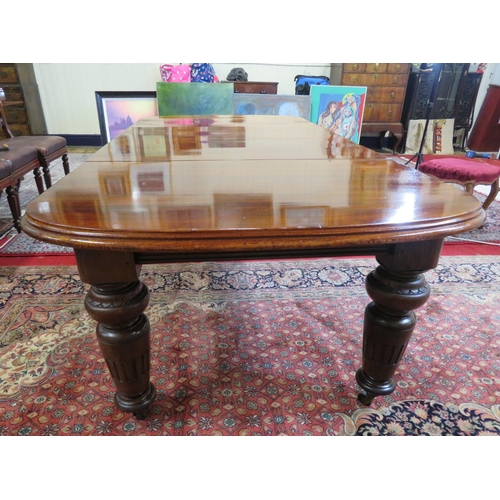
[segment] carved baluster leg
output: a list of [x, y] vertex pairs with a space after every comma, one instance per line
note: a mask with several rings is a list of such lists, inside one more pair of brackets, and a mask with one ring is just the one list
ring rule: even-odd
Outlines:
[[62, 162], [65, 175], [68, 175], [70, 172], [70, 167], [67, 154], [63, 154], [62, 157]]
[[42, 176], [39, 166], [33, 170], [35, 181], [39, 194], [41, 194], [44, 192], [44, 188]]
[[394, 375], [409, 342], [416, 324], [416, 318], [413, 311], [425, 304], [430, 294], [430, 289], [422, 273], [437, 266], [442, 243], [442, 239], [437, 241], [412, 243], [404, 245], [396, 245], [394, 254], [377, 258], [380, 265], [366, 278], [366, 290], [373, 301], [367, 307], [365, 313], [363, 347], [363, 364], [356, 374], [356, 381], [367, 394], [360, 394], [358, 400], [369, 406], [375, 397], [392, 393], [396, 386]]
[[133, 253], [74, 249], [81, 280], [91, 285], [85, 301], [85, 306], [90, 316], [98, 322], [96, 331], [99, 344], [117, 389], [115, 400], [117, 407], [125, 412], [132, 413], [139, 419], [146, 418], [150, 406], [155, 399], [156, 389], [150, 381], [150, 327], [148, 319], [144, 313], [149, 303], [149, 293], [147, 287], [139, 281], [140, 267], [135, 265]]
[[46, 164], [42, 166], [44, 181], [45, 179], [45, 185], [48, 190], [52, 185], [50, 168], [49, 164]]
[[139, 281], [127, 284], [94, 285], [90, 288], [85, 301], [86, 309], [90, 316], [98, 322], [96, 333], [100, 347], [114, 381], [117, 388], [115, 399], [116, 404], [122, 411], [132, 413], [139, 419], [147, 416], [149, 407], [154, 400], [156, 392], [154, 385], [150, 383], [150, 327], [148, 319], [143, 313], [149, 303], [149, 294], [146, 286]]
[[8, 203], [10, 208], [13, 219], [14, 225], [18, 233], [21, 233], [21, 227], [20, 223], [21, 217], [21, 211], [19, 197], [18, 189], [17, 184], [13, 186], [8, 186], [6, 189]]

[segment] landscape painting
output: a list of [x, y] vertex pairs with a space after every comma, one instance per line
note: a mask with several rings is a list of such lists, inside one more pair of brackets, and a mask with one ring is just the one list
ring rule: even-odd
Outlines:
[[154, 116], [158, 116], [156, 94], [154, 91], [147, 91], [127, 92], [118, 91], [116, 92], [95, 92], [101, 136], [101, 145], [105, 145], [137, 121], [142, 118]]
[[232, 115], [234, 112], [234, 83], [179, 83], [157, 82], [157, 92], [159, 116], [192, 115]]
[[338, 135], [350, 140], [359, 145], [364, 111], [366, 100], [367, 87], [352, 86], [335, 86], [313, 85], [310, 92], [311, 100], [311, 106], [310, 121], [319, 125]]

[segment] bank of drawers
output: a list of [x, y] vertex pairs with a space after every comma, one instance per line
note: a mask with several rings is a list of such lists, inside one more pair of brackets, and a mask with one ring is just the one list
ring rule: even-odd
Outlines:
[[[14, 106], [6, 106], [4, 110], [9, 127], [14, 136], [27, 135], [31, 134], [30, 126], [26, 107], [24, 103], [24, 96], [23, 91], [16, 68], [14, 63], [0, 63], [0, 87], [2, 87], [5, 93], [5, 97], [7, 101], [21, 101], [21, 103]], [[4, 137], [0, 128], [0, 138]]]
[[363, 122], [370, 123], [400, 122], [410, 68], [410, 63], [344, 63], [341, 84], [347, 86], [360, 86], [367, 87], [367, 94]]
[[234, 83], [234, 93], [243, 93], [266, 94], [277, 94], [278, 82], [247, 82], [238, 81]]

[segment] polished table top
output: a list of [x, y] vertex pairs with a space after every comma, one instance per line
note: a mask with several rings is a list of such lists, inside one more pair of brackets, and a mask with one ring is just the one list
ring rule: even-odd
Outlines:
[[481, 226], [485, 217], [479, 201], [454, 186], [443, 183], [355, 144], [301, 118], [273, 116], [207, 116], [203, 117], [146, 118], [137, 122], [31, 203], [22, 221], [23, 230], [35, 238], [73, 248], [126, 250], [137, 252], [207, 252], [251, 250], [283, 250], [297, 248], [352, 247], [441, 238]]

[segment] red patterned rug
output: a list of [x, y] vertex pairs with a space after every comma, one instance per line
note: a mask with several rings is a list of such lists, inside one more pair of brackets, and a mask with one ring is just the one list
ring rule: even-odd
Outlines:
[[95, 325], [83, 308], [84, 288], [74, 267], [0, 267], [0, 316], [3, 328], [0, 334], [0, 435], [182, 435], [291, 435], [295, 436], [414, 435], [500, 435], [500, 256], [474, 257], [444, 257], [438, 268], [426, 274], [433, 291], [428, 303], [417, 312], [419, 324], [397, 373], [397, 389], [389, 397], [377, 398], [370, 409], [358, 403], [355, 373], [361, 362], [363, 311], [369, 300], [364, 289], [365, 275], [375, 267], [374, 259], [331, 259], [271, 262], [180, 264], [144, 267], [142, 276], [152, 295], [148, 313], [152, 327], [152, 379], [158, 391], [149, 419], [141, 421], [114, 408], [112, 382], [94, 336]]

